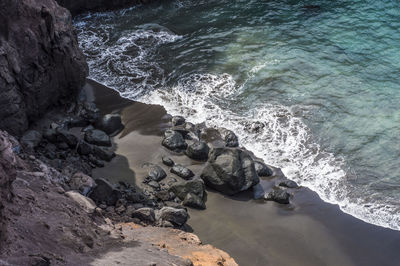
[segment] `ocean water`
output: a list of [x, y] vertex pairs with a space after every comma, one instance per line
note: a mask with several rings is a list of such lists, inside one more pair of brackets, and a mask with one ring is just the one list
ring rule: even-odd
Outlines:
[[136, 7], [107, 13], [85, 14], [75, 19], [80, 44], [88, 58], [91, 78], [120, 92], [122, 96], [143, 102], [162, 104], [172, 114], [182, 114], [193, 122], [205, 122], [210, 126], [223, 126], [233, 130], [239, 135], [241, 144], [270, 164], [280, 167], [288, 177], [317, 192], [323, 200], [339, 205], [342, 210], [369, 223], [400, 230], [400, 19], [400, 3], [396, 1], [347, 0], [329, 1], [271, 1], [185, 0]]

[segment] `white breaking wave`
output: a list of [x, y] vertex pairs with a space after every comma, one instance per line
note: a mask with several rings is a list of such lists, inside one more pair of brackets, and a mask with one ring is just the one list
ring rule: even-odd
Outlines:
[[[343, 211], [369, 223], [400, 230], [400, 209], [395, 203], [390, 205], [371, 202], [351, 194], [355, 190], [347, 179], [343, 159], [322, 150], [319, 144], [313, 140], [310, 130], [300, 117], [296, 115], [298, 109], [306, 109], [302, 106], [288, 107], [276, 104], [253, 105], [251, 109], [233, 110], [228, 106], [234, 103], [244, 84], [238, 85], [229, 74], [195, 74], [181, 77], [176, 86], [171, 88], [166, 88], [166, 76], [163, 69], [153, 57], [161, 44], [172, 42], [183, 38], [158, 25], [148, 24], [129, 31], [117, 40], [112, 40], [113, 26], [103, 25], [92, 30], [90, 25], [80, 22], [76, 24], [81, 47], [87, 56], [91, 78], [120, 92], [121, 96], [146, 103], [163, 105], [171, 115], [184, 115], [189, 121], [196, 123], [204, 122], [211, 127], [224, 127], [233, 131], [239, 136], [241, 144], [267, 163], [281, 168], [287, 177], [317, 192], [324, 201], [339, 205]], [[267, 65], [263, 63], [254, 67], [249, 72], [245, 83]]]
[[295, 107], [291, 108], [276, 104], [266, 104], [262, 106], [255, 106], [250, 110], [241, 114], [220, 107], [229, 103], [240, 89], [230, 75], [195, 74], [181, 79], [176, 87], [166, 90], [157, 90], [136, 100], [164, 106], [171, 115], [183, 115], [190, 121], [196, 123], [205, 122], [208, 127], [224, 127], [233, 131], [239, 136], [240, 143], [247, 149], [252, 151], [256, 156], [261, 158], [267, 163], [281, 168], [284, 174], [289, 178], [317, 192], [324, 201], [339, 205], [343, 211], [370, 223], [389, 228], [400, 230], [399, 208], [395, 205], [389, 206], [377, 203], [369, 203], [361, 199], [349, 198], [353, 187], [347, 180], [346, 172], [344, 170], [344, 161], [330, 153], [322, 151], [319, 144], [314, 142], [309, 128], [295, 113]]
[[83, 22], [77, 24], [79, 43], [87, 57], [90, 71], [90, 78], [110, 87], [117, 88], [123, 97], [137, 97], [148, 91], [163, 87], [165, 84], [165, 74], [163, 69], [156, 61], [152, 59], [159, 45], [170, 42], [174, 42], [181, 37], [169, 31], [164, 27], [154, 24], [143, 25], [135, 30], [126, 32], [122, 37], [115, 41], [111, 41], [113, 29], [111, 26], [106, 26], [92, 30]]

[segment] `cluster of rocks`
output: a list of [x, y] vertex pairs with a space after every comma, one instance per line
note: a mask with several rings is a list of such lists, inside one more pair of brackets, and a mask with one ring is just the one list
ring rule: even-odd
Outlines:
[[[184, 154], [193, 160], [206, 163], [205, 164], [198, 178], [188, 169], [180, 165], [174, 165], [173, 161], [169, 159], [163, 160], [164, 164], [171, 167], [171, 172], [186, 180], [198, 180], [200, 176], [205, 185], [226, 195], [234, 195], [238, 193], [252, 188], [254, 193], [254, 198], [257, 199], [271, 200], [283, 204], [289, 204], [291, 195], [287, 188], [291, 189], [299, 187], [294, 181], [278, 178], [278, 185], [267, 191], [260, 185], [260, 178], [264, 177], [272, 180], [275, 176], [273, 168], [268, 166], [258, 159], [253, 156], [250, 152], [243, 148], [239, 147], [239, 141], [234, 132], [226, 129], [217, 129], [207, 128], [203, 125], [195, 125], [186, 121], [182, 116], [176, 116], [171, 119], [172, 127], [165, 131], [162, 145], [173, 152]], [[193, 207], [186, 198], [186, 206]], [[193, 198], [189, 193], [184, 197]], [[194, 196], [193, 202], [198, 202]], [[194, 205], [199, 208], [198, 204]]]
[[20, 140], [23, 149], [28, 152], [33, 153], [40, 159], [60, 171], [73, 171], [77, 169], [87, 174], [91, 174], [91, 169], [97, 167], [103, 167], [105, 162], [110, 161], [115, 155], [111, 148], [112, 144], [110, 136], [114, 135], [123, 129], [120, 115], [116, 114], [108, 114], [104, 116], [100, 116], [100, 112], [92, 102], [79, 102], [71, 107], [73, 110], [69, 117], [61, 119], [57, 121], [46, 121], [45, 126], [39, 129], [31, 129], [24, 133]]

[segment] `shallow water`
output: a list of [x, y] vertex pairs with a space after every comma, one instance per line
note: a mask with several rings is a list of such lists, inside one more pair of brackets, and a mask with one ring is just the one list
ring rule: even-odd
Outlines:
[[194, 122], [206, 121], [210, 126], [224, 126], [238, 132], [242, 144], [269, 163], [281, 167], [287, 176], [314, 190], [326, 201], [339, 204], [342, 210], [371, 223], [400, 230], [400, 160], [400, 111], [399, 107], [400, 87], [398, 76], [400, 72], [400, 4], [394, 1], [312, 1], [318, 8], [303, 8], [309, 1], [171, 1], [167, 3], [78, 17], [75, 21], [81, 45], [87, 55], [91, 70], [90, 77], [119, 91], [122, 96], [149, 103], [161, 103], [172, 114], [183, 114]]

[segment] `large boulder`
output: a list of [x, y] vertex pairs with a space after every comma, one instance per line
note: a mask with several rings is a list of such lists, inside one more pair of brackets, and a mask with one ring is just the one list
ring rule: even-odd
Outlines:
[[20, 135], [29, 127], [29, 122], [37, 119], [51, 106], [74, 99], [85, 82], [88, 70], [85, 58], [78, 45], [76, 34], [72, 25], [71, 16], [69, 11], [61, 7], [53, 0], [1, 0], [0, 6], [0, 128], [5, 130], [14, 135]]
[[193, 180], [178, 182], [174, 184], [170, 187], [169, 191], [174, 193], [180, 200], [184, 200], [187, 195], [187, 194], [191, 193], [197, 196], [202, 200], [206, 197], [205, 187], [204, 180], [198, 178]]
[[206, 185], [224, 194], [231, 195], [246, 190], [260, 182], [256, 172], [253, 159], [251, 157], [247, 152], [236, 148], [216, 148], [211, 151], [209, 159], [201, 174], [201, 178], [205, 181]]
[[137, 218], [142, 221], [148, 223], [153, 223], [155, 220], [155, 213], [153, 209], [152, 208], [144, 207], [145, 208], [140, 208], [132, 212], [132, 218]]
[[166, 130], [164, 134], [164, 138], [162, 142], [162, 145], [171, 150], [177, 151], [186, 149], [187, 148], [187, 144], [184, 139], [181, 133], [178, 132], [173, 130]]
[[197, 141], [188, 146], [188, 147], [185, 153], [189, 158], [197, 160], [207, 160], [210, 148], [209, 147], [205, 142], [199, 141]]
[[110, 135], [114, 135], [120, 132], [124, 127], [122, 123], [121, 116], [118, 114], [107, 114], [101, 118], [96, 121], [95, 126], [97, 128], [103, 131], [107, 134]]
[[122, 193], [118, 190], [114, 188], [114, 186], [110, 184], [107, 180], [100, 178], [101, 179], [96, 179], [95, 181], [97, 185], [92, 191], [89, 195], [89, 197], [95, 201], [97, 205], [98, 204], [104, 203], [110, 206], [112, 206], [122, 197]]
[[96, 130], [90, 130], [86, 132], [84, 137], [86, 142], [87, 142], [94, 145], [105, 146], [111, 146], [111, 140], [109, 136], [104, 132], [100, 130], [94, 129]]
[[175, 226], [180, 226], [184, 225], [187, 221], [189, 217], [187, 211], [183, 209], [179, 209], [171, 207], [164, 207], [160, 210], [159, 219], [160, 219], [162, 223], [167, 222], [168, 222]]

